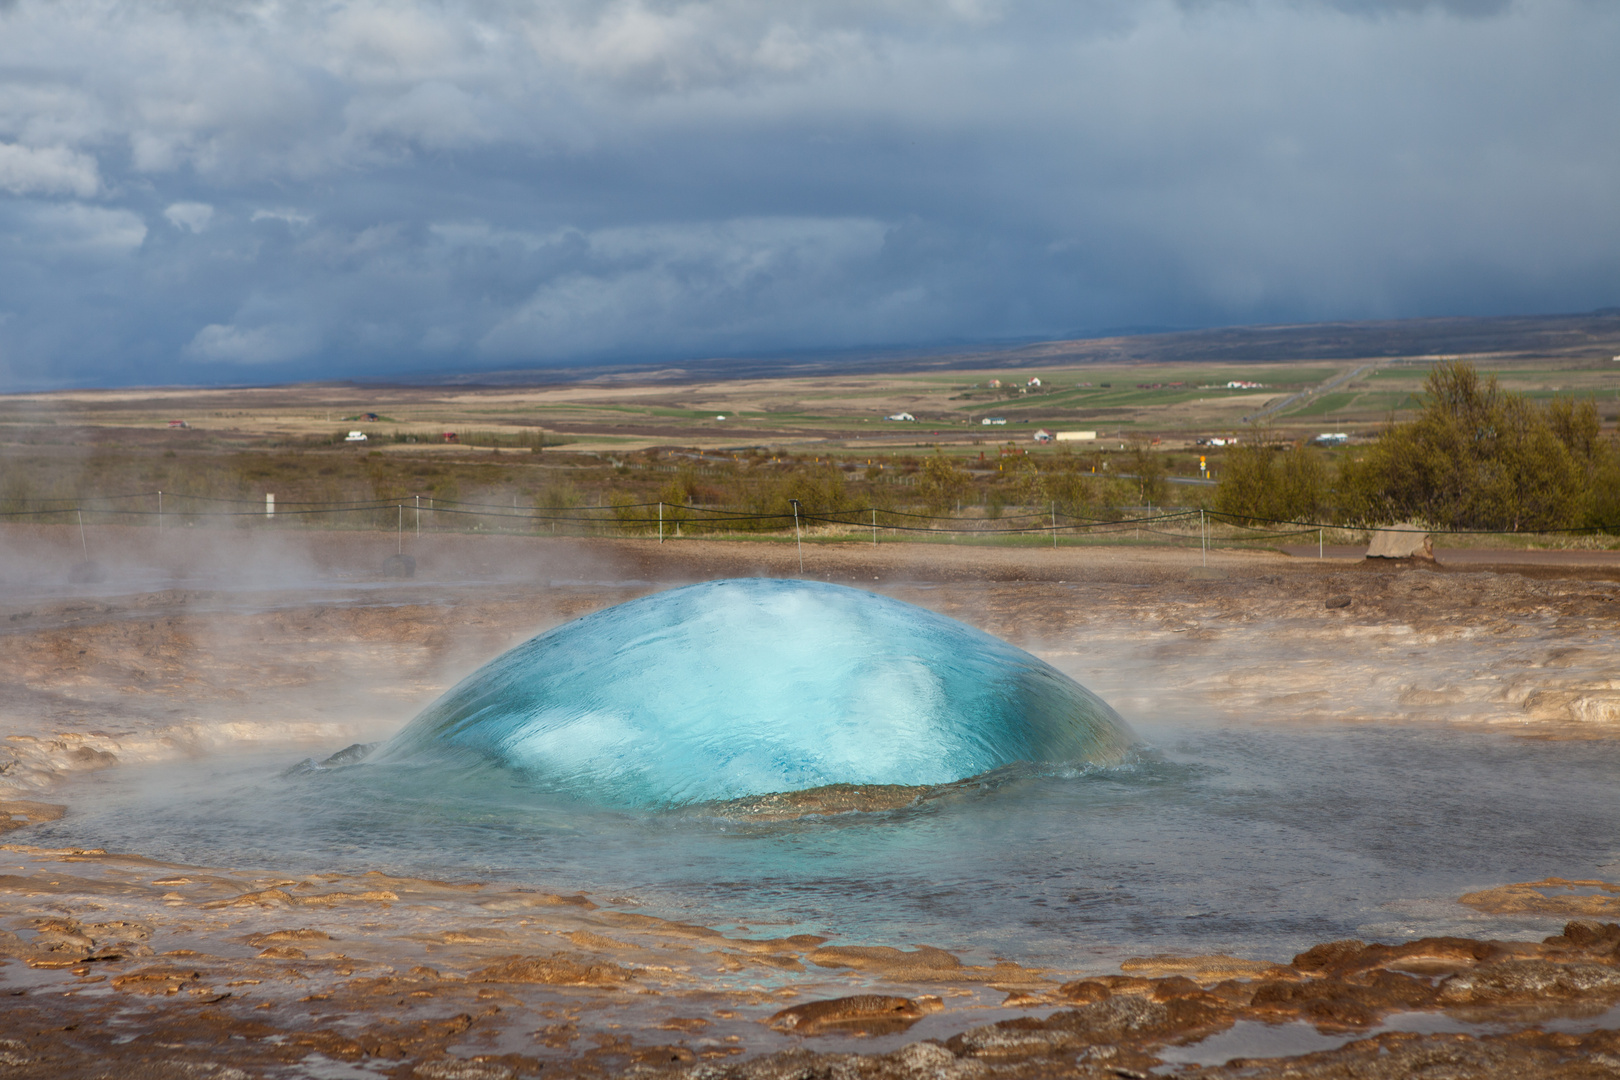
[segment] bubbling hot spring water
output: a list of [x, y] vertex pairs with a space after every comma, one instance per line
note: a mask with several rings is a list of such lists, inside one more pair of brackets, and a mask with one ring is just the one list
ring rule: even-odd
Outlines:
[[1150, 952], [1227, 952], [1275, 960], [1334, 937], [1389, 939], [1446, 933], [1532, 937], [1557, 931], [1557, 918], [1486, 915], [1455, 903], [1468, 890], [1549, 876], [1613, 877], [1620, 809], [1610, 789], [1620, 758], [1615, 742], [1529, 742], [1442, 726], [1168, 726], [1137, 717], [1141, 740], [1108, 705], [1044, 661], [959, 622], [885, 597], [810, 581], [731, 580], [678, 588], [601, 610], [536, 637], [483, 666], [380, 747], [289, 770], [264, 756], [107, 771], [77, 782], [70, 816], [33, 829], [30, 843], [108, 847], [192, 863], [314, 873], [335, 868], [511, 880], [635, 902], [640, 910], [714, 925], [731, 920], [876, 943], [917, 942], [1065, 968]]
[[441, 698], [371, 758], [380, 765], [432, 767], [443, 762], [488, 761], [519, 771], [540, 789], [618, 807], [667, 807], [841, 784], [927, 786], [949, 783], [1019, 763], [1120, 764], [1137, 740], [1122, 719], [1103, 701], [1038, 658], [955, 620], [878, 595], [818, 582], [747, 579], [710, 582], [667, 591], [603, 610], [547, 632], [492, 661]]

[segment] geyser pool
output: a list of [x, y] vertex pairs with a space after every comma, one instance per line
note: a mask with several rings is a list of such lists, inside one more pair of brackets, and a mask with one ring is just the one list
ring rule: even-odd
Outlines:
[[1104, 701], [1038, 658], [956, 620], [876, 594], [821, 582], [738, 578], [676, 588], [602, 610], [541, 634], [487, 664], [434, 703], [369, 760], [382, 766], [496, 763], [517, 770], [543, 790], [620, 808], [673, 806], [841, 784], [927, 786], [956, 781], [1022, 762], [1117, 764], [1136, 742], [1127, 725]]
[[1612, 798], [1620, 741], [1537, 741], [1445, 725], [1160, 725], [1148, 720], [1138, 730], [1158, 749], [1119, 766], [1013, 768], [979, 780], [945, 786], [898, 810], [766, 820], [716, 807], [625, 811], [539, 797], [518, 773], [499, 767], [454, 774], [430, 788], [411, 770], [358, 767], [282, 773], [295, 757], [286, 751], [100, 770], [76, 777], [62, 793], [68, 816], [12, 834], [16, 842], [47, 847], [100, 847], [193, 866], [251, 868], [277, 875], [379, 871], [440, 879], [505, 881], [555, 893], [585, 892], [602, 905], [717, 927], [742, 923], [768, 934], [819, 933], [852, 944], [932, 943], [986, 964], [998, 956], [1066, 971], [1159, 952], [1219, 953], [1281, 961], [1318, 942], [1350, 937], [1386, 941], [1436, 935], [1537, 938], [1558, 932], [1565, 916], [1482, 913], [1455, 903], [1462, 893], [1546, 876], [1613, 881], [1620, 870], [1620, 801]]

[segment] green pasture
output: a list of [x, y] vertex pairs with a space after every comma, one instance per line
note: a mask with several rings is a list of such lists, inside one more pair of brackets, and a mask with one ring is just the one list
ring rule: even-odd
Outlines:
[[1351, 390], [1332, 392], [1318, 396], [1284, 412], [1280, 416], [1289, 420], [1335, 416], [1379, 419], [1391, 413], [1417, 409], [1421, 406], [1414, 394], [1405, 392], [1380, 392]]

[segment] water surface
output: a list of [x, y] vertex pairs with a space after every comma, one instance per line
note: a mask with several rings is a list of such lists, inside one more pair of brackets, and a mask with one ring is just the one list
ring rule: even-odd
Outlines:
[[362, 766], [283, 775], [291, 755], [212, 759], [162, 767], [111, 769], [74, 783], [63, 793], [73, 812], [60, 821], [30, 830], [29, 843], [103, 847], [196, 864], [293, 873], [364, 870], [526, 882], [550, 890], [588, 892], [600, 903], [712, 925], [829, 934], [846, 943], [932, 943], [977, 959], [1003, 957], [1068, 969], [1110, 965], [1127, 954], [1224, 952], [1279, 961], [1316, 942], [1347, 937], [1389, 940], [1441, 933], [1525, 937], [1554, 932], [1558, 919], [1484, 916], [1454, 902], [1462, 892], [1549, 876], [1612, 878], [1620, 868], [1620, 801], [1612, 797], [1620, 746], [1606, 741], [1534, 741], [1460, 728], [1137, 727], [1154, 749], [1118, 766], [1003, 770], [981, 780], [929, 790], [901, 809], [767, 821], [705, 808], [619, 812], [545, 799], [508, 769], [472, 769], [424, 787], [412, 772]]

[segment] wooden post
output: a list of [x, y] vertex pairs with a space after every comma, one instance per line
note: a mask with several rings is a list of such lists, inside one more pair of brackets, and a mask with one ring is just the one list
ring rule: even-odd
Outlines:
[[802, 534], [800, 529], [799, 514], [800, 502], [796, 499], [792, 499], [791, 502], [793, 509], [799, 564], [799, 570], [801, 577], [804, 571], [803, 567], [802, 544]]

